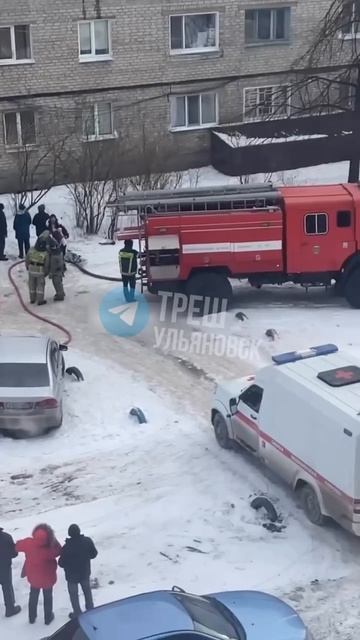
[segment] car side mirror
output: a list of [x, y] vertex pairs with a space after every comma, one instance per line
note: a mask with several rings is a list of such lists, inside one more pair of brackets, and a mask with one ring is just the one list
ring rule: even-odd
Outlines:
[[230, 411], [231, 415], [235, 415], [237, 412], [237, 407], [238, 403], [236, 398], [231, 398], [229, 403]]
[[59, 350], [62, 351], [68, 351], [68, 346], [64, 344], [60, 344], [59, 346]]

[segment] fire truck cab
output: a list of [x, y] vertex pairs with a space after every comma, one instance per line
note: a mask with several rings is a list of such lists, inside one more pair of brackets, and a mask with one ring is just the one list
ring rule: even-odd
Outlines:
[[268, 183], [195, 190], [158, 191], [127, 194], [115, 203], [115, 239], [138, 238], [141, 248], [141, 274], [144, 284], [152, 294], [162, 290], [182, 291], [187, 294], [220, 299], [231, 299], [232, 290], [229, 278], [247, 279], [251, 286], [260, 288], [264, 284], [298, 283], [304, 286], [329, 286], [335, 279], [339, 290], [353, 307], [360, 308], [360, 185], [345, 184], [322, 186], [277, 187]]

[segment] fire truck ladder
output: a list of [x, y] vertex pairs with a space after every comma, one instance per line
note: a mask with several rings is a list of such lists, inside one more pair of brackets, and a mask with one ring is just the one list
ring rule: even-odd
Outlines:
[[145, 231], [147, 219], [154, 216], [158, 217], [173, 215], [188, 215], [237, 211], [262, 210], [272, 211], [276, 208], [281, 207], [282, 200], [279, 191], [270, 183], [255, 184], [191, 189], [183, 189], [167, 191], [163, 190], [159, 191], [134, 192], [123, 195], [114, 202], [109, 202], [107, 206], [115, 208], [114, 239], [119, 240], [131, 239], [138, 240], [139, 248], [141, 292], [147, 283], [146, 272], [146, 259], [148, 247], [148, 242]]

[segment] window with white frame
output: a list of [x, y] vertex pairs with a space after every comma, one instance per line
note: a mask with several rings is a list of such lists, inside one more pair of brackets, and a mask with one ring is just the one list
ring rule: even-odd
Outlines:
[[79, 52], [80, 60], [94, 60], [109, 59], [111, 55], [110, 21], [106, 20], [92, 20], [79, 23]]
[[19, 62], [29, 60], [32, 58], [31, 48], [30, 25], [16, 25], [12, 26], [0, 26], [0, 63]]
[[215, 50], [219, 47], [219, 22], [217, 13], [205, 13], [203, 14], [196, 14], [174, 15], [170, 16], [170, 50], [172, 54], [190, 53]]
[[280, 7], [282, 8], [260, 9], [249, 9], [245, 11], [245, 40], [246, 44], [262, 44], [278, 42], [285, 42], [289, 40], [290, 36], [290, 7]]
[[360, 36], [360, 5], [359, 0], [343, 0], [341, 13], [340, 20], [341, 25], [340, 30], [342, 36], [346, 38], [355, 38]]
[[90, 105], [83, 110], [83, 135], [86, 140], [94, 140], [104, 138], [116, 137], [113, 126], [113, 112], [111, 103], [105, 102], [101, 102]]
[[214, 92], [186, 95], [178, 96], [172, 96], [171, 101], [171, 129], [191, 129], [211, 126], [216, 124], [218, 119], [217, 110], [217, 94]]
[[13, 111], [4, 113], [3, 116], [5, 139], [5, 145], [8, 147], [23, 147], [36, 144], [36, 137], [35, 114], [33, 110], [23, 110], [19, 111]]
[[259, 120], [284, 117], [290, 114], [290, 93], [289, 86], [285, 85], [279, 85], [277, 86], [269, 86], [246, 88], [244, 90], [244, 120]]

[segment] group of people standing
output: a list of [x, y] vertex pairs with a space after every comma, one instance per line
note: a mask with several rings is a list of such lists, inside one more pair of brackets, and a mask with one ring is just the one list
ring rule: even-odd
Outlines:
[[91, 610], [94, 606], [90, 583], [91, 569], [91, 560], [97, 557], [98, 552], [91, 538], [84, 536], [77, 524], [72, 524], [68, 530], [68, 536], [63, 547], [58, 541], [52, 529], [48, 524], [39, 524], [34, 529], [31, 537], [20, 540], [15, 543], [11, 535], [0, 528], [0, 582], [3, 593], [6, 617], [11, 617], [20, 613], [21, 607], [16, 603], [12, 580], [12, 560], [20, 553], [25, 553], [25, 560], [21, 574], [21, 578], [26, 578], [30, 586], [28, 609], [29, 623], [34, 624], [37, 618], [38, 602], [41, 590], [43, 594], [44, 621], [47, 626], [54, 620], [53, 603], [53, 589], [57, 581], [57, 566], [64, 568], [72, 610], [70, 618], [80, 615], [81, 609], [79, 598], [79, 584], [84, 594], [86, 610]]
[[[38, 238], [45, 230], [49, 231], [61, 247], [64, 255], [66, 250], [66, 241], [69, 237], [67, 230], [58, 220], [54, 214], [49, 215], [46, 211], [44, 204], [38, 206], [38, 211], [32, 219], [28, 210], [24, 204], [20, 204], [14, 218], [13, 227], [18, 244], [19, 254], [19, 258], [23, 260], [30, 248], [30, 226], [34, 225]], [[0, 202], [0, 260], [3, 261], [8, 259], [5, 254], [5, 244], [8, 233], [6, 216], [5, 215], [4, 205]]]
[[[55, 291], [54, 301], [63, 301], [65, 297], [63, 282], [65, 269], [66, 240], [70, 237], [67, 231], [54, 214], [48, 215], [44, 205], [38, 205], [38, 211], [32, 219], [25, 205], [20, 204], [14, 219], [13, 227], [18, 244], [20, 259], [24, 259], [29, 276], [29, 294], [31, 304], [46, 305], [45, 294], [45, 284], [47, 275], [52, 280]], [[5, 254], [5, 243], [7, 236], [7, 222], [4, 209], [4, 205], [0, 203], [0, 261], [8, 260]], [[34, 247], [30, 248], [30, 228], [31, 224], [35, 227], [37, 239]]]
[[26, 255], [25, 263], [29, 278], [28, 280], [30, 303], [41, 305], [46, 304], [45, 295], [45, 287], [47, 275], [51, 279], [55, 290], [54, 302], [64, 301], [65, 293], [63, 283], [63, 279], [65, 271], [65, 265], [63, 248], [56, 239], [55, 235], [48, 230], [44, 230], [38, 237], [34, 247], [30, 248]]

